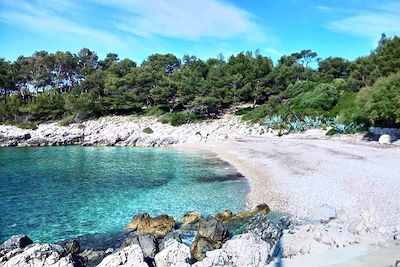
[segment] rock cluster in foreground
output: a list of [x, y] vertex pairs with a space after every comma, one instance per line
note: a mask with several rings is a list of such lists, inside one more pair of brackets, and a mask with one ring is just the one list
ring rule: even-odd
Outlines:
[[[359, 244], [385, 242], [381, 232], [369, 223], [371, 214], [367, 212], [359, 221], [347, 226], [341, 224], [341, 219], [337, 217], [336, 210], [327, 206], [323, 206], [315, 212], [320, 215], [316, 221], [305, 221], [281, 216], [275, 217], [268, 213], [266, 205], [261, 205], [256, 209], [245, 214], [251, 214], [251, 218], [246, 218], [242, 215], [227, 211], [223, 213], [233, 215], [224, 221], [212, 216], [202, 217], [196, 212], [190, 212], [185, 215], [182, 223], [178, 223], [172, 217], [165, 215], [154, 217], [144, 214], [135, 215], [127, 228], [128, 232], [120, 248], [103, 250], [86, 249], [81, 251], [79, 244], [75, 239], [64, 242], [60, 245], [52, 244], [34, 244], [26, 235], [14, 236], [0, 246], [0, 267], [30, 267], [34, 266], [49, 267], [67, 267], [94, 266], [105, 267], [128, 266], [154, 266], [158, 267], [177, 266], [186, 267], [231, 266], [276, 266], [283, 259], [287, 259], [311, 253], [317, 253]], [[243, 227], [239, 234], [231, 234], [232, 225]], [[397, 239], [399, 233], [385, 233], [393, 239]]]

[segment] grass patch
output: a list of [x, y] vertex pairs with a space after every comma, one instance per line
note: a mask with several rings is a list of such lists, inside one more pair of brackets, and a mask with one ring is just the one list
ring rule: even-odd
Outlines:
[[143, 129], [143, 132], [147, 134], [149, 134], [153, 133], [153, 130], [149, 127], [147, 127]]

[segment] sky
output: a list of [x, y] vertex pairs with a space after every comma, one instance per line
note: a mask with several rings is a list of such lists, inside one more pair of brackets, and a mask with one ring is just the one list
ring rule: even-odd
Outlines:
[[36, 51], [45, 50], [50, 52], [61, 51], [70, 51], [76, 54], [83, 46], [93, 50], [103, 59], [108, 52], [117, 53], [120, 58], [130, 58], [140, 63], [150, 55], [156, 53], [172, 53], [180, 57], [186, 54], [205, 59], [216, 56], [221, 52], [225, 57], [244, 51], [260, 50], [261, 54], [276, 60], [281, 56], [305, 49], [310, 49], [317, 52], [319, 57], [338, 56], [351, 59], [367, 54], [375, 48], [383, 31], [388, 36], [400, 35], [400, 0], [327, 0], [323, 1], [311, 0], [249, 0], [245, 1], [233, 0], [64, 0], [0, 0], [0, 56], [12, 61], [21, 55], [30, 56]]

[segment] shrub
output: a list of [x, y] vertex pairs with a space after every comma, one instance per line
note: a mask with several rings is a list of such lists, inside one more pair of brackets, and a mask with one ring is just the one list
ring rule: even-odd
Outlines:
[[143, 129], [143, 132], [147, 134], [149, 134], [153, 133], [153, 130], [149, 127], [147, 127]]
[[151, 106], [149, 107], [145, 110], [144, 115], [149, 116], [153, 116], [158, 117], [166, 113], [165, 109], [160, 108], [162, 107], [156, 106]]
[[33, 122], [23, 121], [4, 121], [3, 124], [6, 125], [10, 125], [15, 126], [22, 129], [29, 129], [36, 130], [38, 128], [37, 124]]
[[195, 114], [184, 111], [182, 112], [170, 113], [161, 118], [161, 122], [164, 123], [168, 123], [172, 125], [173, 126], [177, 126], [192, 122], [198, 119], [198, 118]]
[[386, 126], [394, 126], [400, 124], [400, 72], [387, 77], [378, 79], [375, 84], [371, 87], [364, 88], [360, 93], [358, 97], [359, 104], [361, 106], [370, 122], [375, 125]]
[[73, 123], [75, 122], [75, 120], [74, 116], [70, 115], [72, 116], [68, 116], [59, 121], [58, 124], [61, 126], [68, 126]]

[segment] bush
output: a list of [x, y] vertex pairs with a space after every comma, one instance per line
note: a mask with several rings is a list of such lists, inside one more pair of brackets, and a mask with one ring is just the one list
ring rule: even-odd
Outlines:
[[198, 119], [198, 117], [194, 114], [184, 111], [182, 112], [170, 113], [161, 118], [161, 122], [164, 123], [168, 123], [172, 125], [173, 126], [177, 126], [192, 122]]
[[372, 124], [380, 126], [396, 126], [400, 125], [400, 72], [384, 78], [378, 79], [375, 84], [371, 87], [364, 88], [359, 94], [358, 99], [360, 106], [364, 111], [367, 117]]
[[29, 129], [36, 130], [38, 128], [37, 124], [33, 122], [23, 121], [6, 121], [2, 123], [5, 125], [10, 125], [23, 129]]
[[68, 126], [73, 123], [75, 122], [75, 120], [74, 116], [70, 115], [72, 116], [68, 116], [59, 121], [58, 124], [61, 126]]
[[151, 106], [149, 107], [145, 110], [143, 114], [147, 116], [153, 116], [157, 117], [161, 116], [166, 113], [166, 110], [161, 108], [162, 107], [156, 106]]
[[149, 127], [147, 127], [143, 129], [143, 132], [147, 134], [149, 134], [153, 133], [153, 130]]
[[263, 123], [266, 117], [271, 115], [276, 114], [280, 107], [280, 102], [278, 97], [277, 96], [273, 96], [269, 98], [269, 99], [266, 103], [255, 108], [245, 113], [241, 118], [245, 121], [250, 121], [254, 123]]

